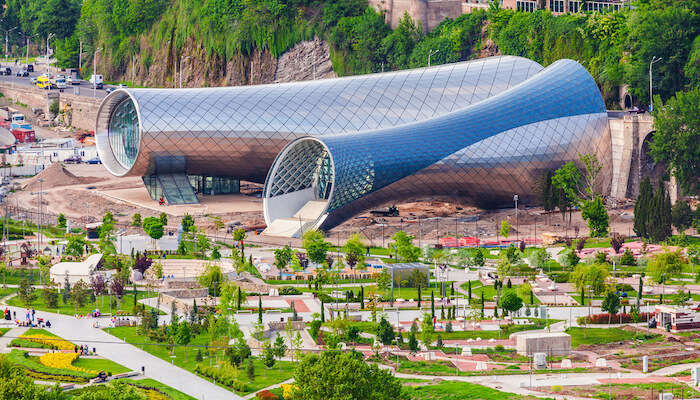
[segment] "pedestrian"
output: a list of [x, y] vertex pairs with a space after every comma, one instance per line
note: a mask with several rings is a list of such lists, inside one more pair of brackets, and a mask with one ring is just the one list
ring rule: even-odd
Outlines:
[[77, 353], [78, 353], [78, 347], [76, 344], [74, 347], [74, 352]]
[[142, 375], [145, 375], [145, 366], [142, 366], [141, 369]]

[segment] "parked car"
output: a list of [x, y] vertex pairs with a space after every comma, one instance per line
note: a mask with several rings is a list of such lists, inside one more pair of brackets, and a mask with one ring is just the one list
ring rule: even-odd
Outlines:
[[[114, 87], [109, 87], [104, 91], [108, 94], [111, 93], [117, 89]], [[99, 89], [99, 86], [98, 87]]]
[[80, 79], [79, 77], [75, 77], [69, 76], [66, 78], [66, 82], [71, 85], [80, 85]]
[[29, 76], [29, 72], [26, 70], [20, 70], [22, 71], [18, 71], [16, 74], [17, 77], [27, 77]]
[[28, 72], [34, 72], [34, 66], [32, 64], [28, 64], [26, 68]]
[[99, 157], [95, 157], [88, 160], [87, 161], [88, 164], [102, 164], [100, 159]]
[[12, 71], [10, 67], [5, 67], [0, 69], [0, 73], [3, 75], [8, 75], [8, 76], [12, 74]]
[[82, 158], [76, 155], [74, 156], [72, 156], [65, 159], [64, 162], [68, 164], [78, 164], [82, 162]]
[[90, 84], [94, 84], [96, 88], [101, 89], [103, 88], [103, 76], [98, 74], [94, 75], [92, 75], [89, 80]]

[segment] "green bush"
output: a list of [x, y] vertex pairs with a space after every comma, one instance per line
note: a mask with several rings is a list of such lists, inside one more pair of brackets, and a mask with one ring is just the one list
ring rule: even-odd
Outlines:
[[242, 392], [248, 392], [249, 388], [247, 384], [239, 380], [235, 369], [229, 365], [225, 364], [219, 367], [211, 367], [201, 364], [197, 364], [195, 367], [195, 371], [209, 378], [214, 379], [219, 383], [232, 388], [237, 391]]
[[49, 112], [54, 115], [58, 115], [60, 109], [58, 100], [56, 100], [52, 102], [49, 107]]
[[67, 378], [71, 381], [86, 381], [97, 376], [97, 374], [74, 370], [69, 370], [50, 367], [44, 365], [28, 357], [28, 353], [26, 351], [16, 350], [12, 350], [7, 356], [10, 361], [28, 370], [39, 374], [53, 376], [57, 378]]

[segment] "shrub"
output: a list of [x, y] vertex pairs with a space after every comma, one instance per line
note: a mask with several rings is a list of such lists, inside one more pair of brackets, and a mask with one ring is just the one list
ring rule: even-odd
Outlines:
[[[622, 317], [622, 322], [627, 323], [634, 322], [630, 313], [617, 314], [610, 316], [606, 313], [601, 314], [594, 314], [590, 316], [579, 317], [577, 320], [579, 324], [606, 324], [610, 321], [611, 324], [618, 324], [620, 321], [620, 314]], [[639, 313], [639, 322], [643, 322], [654, 316], [654, 313], [648, 313]]]
[[36, 375], [49, 376], [53, 378], [47, 380], [57, 380], [71, 382], [84, 382], [96, 376], [96, 373], [90, 373], [78, 370], [69, 370], [61, 368], [57, 368], [44, 365], [29, 358], [26, 351], [12, 350], [7, 356], [10, 361], [35, 374]]
[[46, 335], [42, 334], [35, 334], [31, 335], [23, 335], [19, 338], [26, 340], [46, 346], [49, 348], [57, 350], [74, 350], [75, 346], [74, 344], [63, 339], [59, 337]]
[[625, 249], [625, 250], [621, 257], [620, 258], [620, 264], [629, 266], [633, 266], [636, 265], [635, 259], [630, 249]]
[[283, 287], [279, 292], [280, 295], [299, 295], [302, 293], [295, 287]]
[[257, 399], [262, 400], [277, 400], [279, 396], [277, 396], [268, 390], [262, 390], [256, 394]]
[[250, 390], [246, 383], [243, 382], [238, 379], [237, 370], [233, 367], [227, 364], [223, 364], [219, 367], [211, 367], [201, 364], [197, 364], [195, 367], [195, 371], [209, 378], [214, 379], [218, 382], [235, 390], [241, 392], [247, 392]]

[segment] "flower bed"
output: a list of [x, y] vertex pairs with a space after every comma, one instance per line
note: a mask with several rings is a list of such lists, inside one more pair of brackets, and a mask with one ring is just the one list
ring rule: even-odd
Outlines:
[[211, 367], [200, 364], [195, 365], [195, 371], [209, 378], [213, 379], [217, 382], [241, 392], [248, 392], [249, 390], [247, 384], [239, 380], [238, 379], [238, 370], [230, 366], [225, 365], [225, 364], [219, 367]]
[[[589, 316], [578, 317], [576, 321], [580, 324], [620, 324], [620, 319], [622, 316], [622, 323], [628, 323], [633, 322], [631, 313], [615, 314], [611, 316], [606, 313], [601, 314], [594, 314], [589, 317]], [[644, 313], [639, 313], [638, 322], [646, 322], [650, 318], [654, 316], [654, 313], [650, 313], [642, 312]]]
[[82, 370], [59, 368], [52, 366], [47, 366], [40, 363], [29, 357], [26, 351], [12, 350], [7, 356], [10, 361], [24, 368], [32, 373], [31, 375], [36, 377], [38, 375], [43, 377], [36, 379], [55, 380], [70, 382], [85, 382], [98, 375], [97, 373], [89, 372]]
[[78, 367], [72, 365], [73, 362], [78, 359], [79, 355], [76, 353], [48, 353], [41, 356], [39, 360], [41, 364], [48, 367], [62, 369], [66, 369], [83, 372], [91, 374], [97, 374], [99, 371], [93, 371]]
[[24, 335], [20, 336], [21, 339], [40, 344], [52, 349], [59, 350], [74, 350], [75, 346], [74, 344], [56, 336], [52, 336], [40, 334], [33, 334], [31, 335]]

